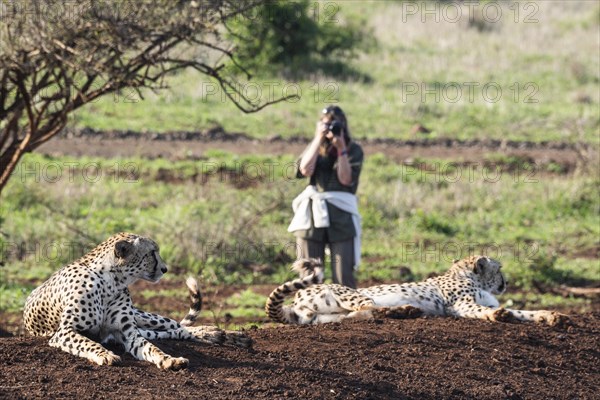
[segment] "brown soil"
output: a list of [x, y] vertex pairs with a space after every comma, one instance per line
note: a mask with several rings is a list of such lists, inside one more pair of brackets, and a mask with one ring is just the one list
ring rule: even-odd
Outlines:
[[[435, 399], [455, 398], [500, 399], [594, 399], [600, 387], [600, 300], [594, 297], [581, 308], [559, 309], [570, 316], [574, 324], [560, 329], [538, 325], [435, 318], [335, 324], [313, 327], [295, 327], [269, 323], [266, 318], [228, 318], [225, 300], [247, 289], [245, 284], [202, 288], [204, 315], [200, 324], [222, 324], [265, 323], [263, 329], [246, 331], [255, 341], [253, 350], [208, 346], [190, 342], [156, 341], [158, 346], [172, 355], [187, 357], [190, 361], [189, 369], [178, 372], [161, 371], [149, 363], [135, 360], [120, 349], [112, 349], [123, 355], [123, 363], [118, 366], [102, 367], [50, 347], [46, 339], [23, 336], [21, 314], [0, 314], [0, 399], [56, 398], [177, 398], [246, 399], [278, 398]], [[131, 287], [134, 304], [142, 309], [181, 319], [187, 311], [188, 301], [181, 280], [162, 280], [157, 286], [140, 280]], [[267, 296], [274, 285], [252, 285], [252, 291]], [[514, 305], [519, 308], [538, 309], [539, 305], [529, 303]], [[149, 297], [141, 295], [149, 292], [157, 293]]]
[[0, 399], [43, 398], [158, 398], [267, 399], [280, 398], [351, 399], [466, 399], [595, 399], [600, 389], [600, 313], [575, 316], [573, 326], [563, 329], [526, 324], [495, 323], [480, 321], [433, 318], [412, 320], [391, 320], [254, 330], [247, 332], [256, 341], [252, 350], [209, 346], [188, 342], [158, 341], [157, 345], [172, 355], [187, 357], [190, 361], [189, 369], [177, 372], [162, 371], [148, 363], [135, 360], [125, 354], [120, 366], [99, 366], [48, 346], [45, 339], [26, 337], [0, 338]]
[[[102, 157], [129, 157], [164, 158], [172, 160], [189, 159], [202, 159], [204, 152], [210, 149], [219, 149], [238, 154], [300, 154], [308, 143], [308, 138], [302, 137], [283, 139], [276, 137], [260, 140], [250, 138], [243, 134], [229, 134], [221, 131], [215, 132], [176, 132], [164, 134], [140, 134], [133, 132], [99, 132], [88, 129], [74, 132], [67, 132], [41, 146], [37, 152], [54, 156], [60, 155]], [[405, 140], [382, 139], [378, 140], [359, 140], [367, 156], [371, 154], [382, 153], [398, 163], [410, 163], [420, 158], [435, 159], [448, 159], [460, 164], [461, 162], [480, 167], [489, 165], [490, 161], [484, 158], [489, 154], [501, 154], [514, 158], [518, 164], [511, 168], [533, 167], [534, 172], [546, 170], [545, 166], [551, 164], [560, 166], [559, 172], [564, 173], [572, 172], [578, 165], [598, 162], [598, 152], [588, 145], [579, 143], [553, 142], [544, 143], [483, 140], [460, 141], [449, 139], [425, 139]]]
[[[572, 325], [559, 328], [525, 324], [434, 318], [411, 320], [384, 320], [303, 327], [285, 326], [268, 322], [266, 316], [252, 321], [265, 324], [263, 329], [250, 329], [247, 333], [255, 341], [253, 350], [209, 346], [190, 342], [156, 341], [159, 347], [170, 354], [188, 358], [191, 364], [187, 370], [176, 372], [161, 371], [149, 363], [135, 360], [118, 348], [111, 348], [124, 358], [119, 366], [100, 366], [50, 347], [46, 339], [22, 336], [21, 314], [0, 314], [0, 399], [57, 398], [152, 398], [271, 399], [277, 398], [436, 399], [454, 398], [501, 399], [594, 399], [600, 387], [600, 301], [591, 298], [584, 311], [575, 308], [559, 310], [572, 316]], [[188, 302], [180, 281], [174, 280], [155, 285], [140, 281], [131, 287], [134, 303], [142, 309], [181, 319], [187, 310]], [[248, 288], [242, 285], [203, 288], [203, 310], [213, 310], [198, 323], [240, 324], [251, 322], [248, 318], [229, 320], [224, 300]], [[254, 285], [251, 290], [265, 296], [273, 289], [273, 285]], [[537, 309], [540, 305], [524, 304], [518, 308]], [[142, 292], [154, 291], [156, 296], [144, 297]]]

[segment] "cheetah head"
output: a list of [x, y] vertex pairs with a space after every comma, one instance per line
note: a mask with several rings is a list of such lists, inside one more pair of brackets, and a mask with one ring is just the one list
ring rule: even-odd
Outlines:
[[138, 278], [153, 282], [158, 282], [167, 271], [167, 267], [159, 254], [159, 249], [157, 244], [152, 240], [148, 238], [131, 234], [122, 235], [114, 245], [114, 253], [116, 261], [116, 266], [120, 272], [132, 279]]
[[498, 261], [484, 256], [476, 255], [456, 262], [455, 265], [459, 265], [460, 267], [469, 269], [477, 279], [483, 289], [497, 295], [502, 294], [506, 289], [507, 283], [506, 279], [501, 270], [502, 264]]

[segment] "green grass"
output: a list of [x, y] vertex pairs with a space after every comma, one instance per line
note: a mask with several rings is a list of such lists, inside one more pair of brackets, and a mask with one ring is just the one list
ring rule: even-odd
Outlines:
[[[256, 114], [246, 115], [240, 112], [208, 78], [189, 70], [168, 80], [169, 89], [155, 93], [147, 92], [142, 101], [131, 91], [105, 97], [77, 112], [71, 122], [73, 126], [146, 132], [197, 131], [221, 125], [227, 132], [244, 132], [259, 139], [273, 135], [288, 137], [295, 135], [311, 136], [319, 110], [329, 103], [339, 103], [348, 114], [353, 134], [359, 138], [414, 138], [411, 129], [418, 122], [433, 131], [426, 137], [448, 137], [461, 139], [486, 138], [539, 141], [550, 140], [570, 141], [581, 140], [595, 144], [599, 143], [600, 116], [598, 104], [600, 100], [599, 54], [597, 38], [599, 27], [597, 19], [598, 5], [586, 0], [574, 7], [567, 1], [541, 1], [524, 11], [524, 3], [514, 3], [521, 9], [518, 18], [509, 3], [498, 2], [503, 8], [503, 18], [486, 32], [468, 27], [468, 9], [463, 9], [463, 19], [456, 23], [444, 21], [442, 8], [438, 8], [441, 22], [436, 23], [432, 14], [423, 23], [421, 14], [409, 15], [402, 2], [376, 1], [339, 3], [339, 18], [361, 19], [373, 33], [377, 44], [353, 62], [355, 69], [371, 76], [371, 81], [342, 80], [321, 76], [296, 82], [286, 82], [277, 77], [260, 79], [239, 86], [251, 97], [264, 102], [296, 92], [301, 98], [269, 107]], [[536, 23], [525, 23], [524, 19], [535, 10]], [[495, 88], [501, 88], [501, 96], [497, 98]]]
[[[111, 234], [123, 230], [149, 235], [160, 244], [162, 256], [169, 265], [173, 278], [197, 273], [205, 284], [278, 284], [292, 277], [287, 260], [295, 257], [294, 237], [286, 231], [291, 215], [291, 200], [304, 188], [305, 180], [287, 179], [284, 171], [294, 159], [293, 155], [279, 157], [255, 155], [240, 157], [224, 152], [210, 152], [200, 161], [178, 161], [127, 159], [94, 160], [100, 169], [93, 180], [84, 179], [83, 168], [73, 167], [72, 174], [56, 180], [41, 173], [50, 165], [89, 165], [91, 159], [53, 158], [33, 154], [26, 157], [5, 191], [0, 207], [2, 258], [5, 265], [0, 269], [0, 310], [19, 310], [27, 293], [61, 266], [82, 255]], [[399, 281], [402, 268], [407, 266], [415, 279], [422, 279], [432, 272], [444, 272], [453, 259], [479, 252], [502, 260], [512, 285], [530, 290], [534, 281], [551, 285], [600, 280], [596, 259], [589, 258], [600, 245], [600, 202], [597, 195], [598, 179], [594, 174], [514, 173], [514, 160], [505, 160], [506, 172], [489, 171], [486, 162], [470, 165], [469, 174], [457, 175], [458, 162], [447, 168], [440, 160], [419, 159], [425, 169], [396, 164], [383, 154], [373, 154], [365, 162], [359, 190], [360, 211], [363, 217], [363, 264], [359, 271], [359, 280]], [[237, 300], [232, 300], [233, 313], [257, 313], [259, 300], [249, 291]], [[243, 165], [272, 170], [264, 176], [244, 176]], [[228, 165], [227, 170], [240, 174], [234, 180], [205, 165]], [[115, 175], [114, 171], [124, 165], [135, 165], [135, 177]], [[21, 175], [23, 171], [32, 171], [32, 165], [39, 165], [40, 179], [33, 173]], [[240, 188], [239, 182], [245, 178], [251, 183]]]
[[0, 311], [11, 311], [16, 312], [22, 309], [27, 297], [33, 288], [12, 282], [2, 282], [0, 285]]
[[229, 312], [233, 318], [248, 318], [263, 319], [265, 315], [264, 311], [265, 301], [265, 296], [257, 294], [250, 289], [247, 289], [228, 298], [224, 304], [231, 309]]

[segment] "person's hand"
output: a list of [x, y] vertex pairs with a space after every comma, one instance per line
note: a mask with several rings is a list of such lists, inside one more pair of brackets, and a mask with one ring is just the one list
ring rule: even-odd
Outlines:
[[324, 139], [328, 133], [328, 125], [322, 121], [318, 121], [316, 126], [315, 137], [315, 138], [319, 140], [320, 142], [324, 140]]
[[345, 140], [343, 134], [343, 130], [339, 136], [335, 136], [331, 131], [328, 131], [325, 136], [328, 140], [329, 139], [333, 146], [340, 152], [346, 149], [346, 145]]

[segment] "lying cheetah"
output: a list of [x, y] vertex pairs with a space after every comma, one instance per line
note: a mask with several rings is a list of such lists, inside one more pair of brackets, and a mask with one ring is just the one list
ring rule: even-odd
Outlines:
[[125, 350], [139, 360], [145, 360], [153, 363], [162, 369], [178, 370], [187, 366], [188, 360], [180, 357], [176, 358], [164, 353], [146, 339], [167, 339], [190, 340], [218, 344], [231, 344], [248, 348], [252, 341], [242, 333], [226, 332], [210, 326], [190, 327], [201, 308], [201, 298], [196, 281], [192, 278], [187, 281], [192, 301], [188, 315], [179, 323], [169, 318], [139, 310], [134, 307], [127, 287], [139, 279], [157, 283], [168, 269], [160, 256], [157, 244], [150, 239], [130, 233], [119, 233], [109, 238], [78, 260], [58, 270], [45, 282], [33, 291], [27, 299], [24, 310], [24, 323], [28, 332], [36, 336], [50, 336], [49, 344], [70, 353], [87, 359], [100, 365], [111, 365], [119, 361], [119, 357], [91, 338], [98, 338], [102, 343], [110, 338], [124, 345]]
[[[445, 274], [416, 283], [382, 285], [358, 289], [353, 289], [336, 284], [321, 284], [323, 277], [323, 269], [320, 261], [313, 259], [302, 259], [295, 262], [292, 269], [300, 273], [300, 278], [284, 284], [275, 289], [268, 298], [265, 309], [270, 318], [275, 321], [293, 324], [315, 324], [331, 322], [339, 322], [345, 319], [370, 319], [376, 316], [401, 317], [415, 317], [421, 315], [444, 316], [484, 319], [495, 321], [507, 321], [511, 320], [530, 321], [552, 325], [564, 324], [568, 318], [564, 315], [549, 311], [524, 311], [499, 308], [499, 303], [493, 295], [502, 294], [506, 288], [506, 281], [501, 271], [501, 262], [482, 256], [472, 256], [461, 260], [457, 260]], [[294, 303], [290, 306], [283, 306], [284, 299], [295, 292]]]

